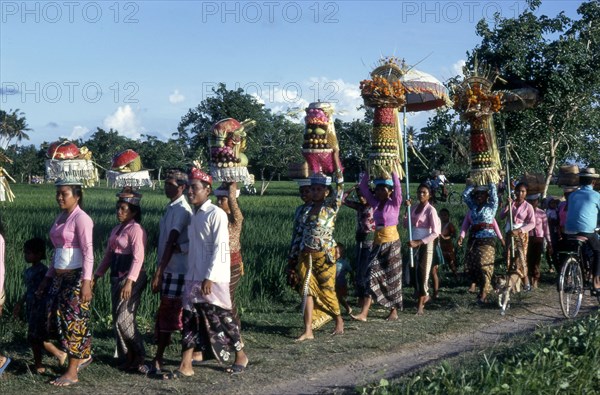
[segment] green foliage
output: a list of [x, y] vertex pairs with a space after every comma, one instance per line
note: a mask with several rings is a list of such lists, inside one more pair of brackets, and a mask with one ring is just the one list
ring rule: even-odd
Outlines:
[[18, 143], [23, 140], [29, 140], [29, 136], [26, 132], [31, 130], [28, 126], [23, 112], [18, 109], [8, 111], [0, 110], [0, 148], [6, 148], [14, 140]]
[[600, 117], [600, 32], [598, 26], [600, 11], [600, 2], [592, 0], [584, 3], [578, 9], [580, 20], [572, 20], [561, 13], [554, 17], [543, 15], [537, 16], [535, 12], [539, 5], [540, 1], [530, 1], [528, 9], [516, 18], [503, 18], [497, 15], [492, 26], [483, 20], [477, 25], [477, 33], [482, 37], [482, 41], [471, 54], [468, 62], [473, 63], [475, 57], [497, 69], [500, 74], [509, 84], [497, 84], [496, 89], [510, 89], [531, 86], [539, 91], [541, 101], [534, 109], [496, 116], [496, 124], [501, 134], [500, 125], [505, 122], [507, 134], [513, 146], [518, 147], [519, 160], [511, 163], [517, 172], [531, 171], [551, 173], [556, 166], [568, 160], [577, 160], [589, 165], [599, 165]]
[[178, 127], [177, 137], [180, 143], [192, 150], [202, 152], [202, 158], [208, 158], [208, 137], [213, 124], [224, 118], [234, 118], [241, 122], [246, 119], [252, 119], [256, 121], [256, 128], [248, 133], [247, 155], [250, 161], [250, 165], [259, 173], [262, 180], [272, 180], [275, 175], [286, 175], [288, 164], [300, 160], [300, 148], [302, 144], [303, 129], [301, 125], [288, 120], [284, 115], [274, 114], [262, 104], [253, 96], [246, 93], [240, 88], [236, 90], [228, 90], [225, 84], [219, 84], [218, 88], [213, 88], [213, 96], [206, 98], [194, 109], [190, 109], [182, 119]]
[[480, 394], [553, 394], [557, 393], [574, 394], [588, 394], [597, 393], [600, 389], [600, 370], [596, 364], [600, 355], [600, 317], [595, 314], [572, 324], [557, 328], [540, 331], [507, 347], [497, 350], [485, 352], [483, 356], [458, 364], [446, 361], [435, 367], [413, 374], [389, 386], [375, 385], [360, 388], [358, 392], [365, 394]]
[[340, 158], [344, 167], [344, 173], [346, 180], [358, 180], [359, 173], [365, 170], [368, 157], [368, 152], [371, 145], [371, 134], [372, 124], [364, 120], [355, 120], [351, 122], [343, 122], [337, 119], [335, 122], [336, 133], [340, 148]]

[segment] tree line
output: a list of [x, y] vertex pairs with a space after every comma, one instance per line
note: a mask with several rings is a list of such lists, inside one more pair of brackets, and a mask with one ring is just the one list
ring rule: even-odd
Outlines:
[[[467, 54], [467, 66], [472, 66], [476, 59], [494, 67], [504, 79], [494, 87], [500, 91], [530, 86], [539, 93], [539, 102], [534, 108], [519, 112], [494, 114], [500, 146], [508, 147], [510, 173], [536, 172], [551, 175], [559, 165], [567, 161], [575, 161], [585, 165], [600, 167], [600, 20], [600, 1], [592, 0], [582, 3], [578, 9], [579, 19], [570, 19], [562, 13], [556, 16], [536, 15], [542, 0], [527, 0], [528, 8], [515, 18], [505, 18], [498, 13], [491, 22], [482, 19], [475, 30], [482, 41]], [[79, 146], [86, 146], [93, 151], [95, 162], [103, 169], [109, 169], [112, 155], [131, 148], [140, 154], [145, 168], [152, 169], [156, 178], [159, 170], [168, 167], [184, 167], [195, 159], [208, 163], [207, 139], [212, 125], [220, 119], [231, 117], [241, 120], [252, 118], [258, 125], [248, 136], [247, 155], [250, 161], [250, 170], [266, 187], [269, 181], [286, 177], [288, 164], [302, 161], [301, 150], [303, 130], [302, 113], [294, 115], [273, 112], [241, 89], [229, 90], [224, 83], [213, 88], [213, 94], [183, 116], [171, 138], [165, 140], [146, 134], [138, 140], [128, 139], [116, 131], [99, 128], [86, 140], [73, 141]], [[469, 171], [469, 128], [451, 108], [436, 110], [425, 127], [419, 130], [408, 127], [409, 167], [412, 180], [423, 180], [434, 170], [442, 170], [452, 181], [463, 182]], [[38, 148], [32, 145], [21, 145], [31, 131], [21, 110], [0, 111], [0, 147], [15, 163], [4, 166], [17, 179], [26, 182], [31, 174], [42, 175], [48, 141]], [[335, 125], [347, 180], [356, 180], [366, 161], [370, 144], [372, 111], [366, 109], [364, 118], [346, 122], [337, 119]], [[450, 92], [458, 76], [447, 81]]]

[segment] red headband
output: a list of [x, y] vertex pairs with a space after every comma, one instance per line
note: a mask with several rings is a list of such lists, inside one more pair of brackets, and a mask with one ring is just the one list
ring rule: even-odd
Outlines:
[[199, 180], [207, 183], [212, 186], [212, 177], [208, 174], [197, 168], [193, 167], [190, 171], [188, 177], [189, 181], [195, 180]]

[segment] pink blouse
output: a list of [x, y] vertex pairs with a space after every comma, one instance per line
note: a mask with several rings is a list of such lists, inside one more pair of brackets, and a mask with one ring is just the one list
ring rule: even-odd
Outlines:
[[559, 203], [558, 210], [559, 224], [561, 228], [564, 228], [566, 224], [567, 214], [567, 201], [563, 201]]
[[113, 254], [122, 254], [127, 255], [131, 254], [133, 257], [130, 269], [128, 273], [118, 274], [118, 277], [123, 277], [125, 274], [131, 280], [135, 282], [143, 268], [143, 263], [145, 255], [145, 250], [147, 238], [146, 233], [142, 226], [133, 220], [123, 224], [114, 227], [108, 240], [107, 247], [105, 251], [104, 258], [94, 274], [98, 276], [103, 276], [110, 266], [113, 259]]
[[534, 229], [529, 232], [529, 236], [536, 237], [542, 237], [548, 242], [546, 243], [551, 243], [550, 236], [550, 232], [549, 230], [547, 216], [544, 210], [537, 208], [535, 211], [535, 225]]
[[[513, 221], [514, 225], [522, 225], [514, 229], [521, 229], [522, 233], [527, 233], [535, 227], [535, 215], [534, 210], [532, 205], [525, 201], [518, 206], [515, 205], [517, 204], [513, 201], [511, 205], [512, 210], [511, 211], [513, 217]], [[500, 214], [501, 219], [507, 217], [508, 211], [508, 207], [507, 205]]]
[[[473, 222], [469, 211], [465, 217], [461, 227], [460, 237], [464, 238], [466, 234]], [[493, 229], [497, 236], [499, 240], [503, 240], [503, 237], [498, 224], [495, 218], [494, 218], [492, 223]]]
[[[424, 208], [420, 213], [416, 213], [419, 204], [415, 204], [410, 207], [411, 211], [411, 222], [413, 229], [413, 233], [416, 227], [424, 230], [424, 233], [429, 232], [425, 237], [417, 237], [413, 234], [413, 240], [422, 240], [423, 243], [426, 244], [436, 239], [441, 232], [441, 222], [435, 208], [427, 202]], [[409, 219], [405, 218], [404, 224], [405, 228]]]
[[398, 225], [398, 221], [399, 213], [402, 201], [402, 191], [400, 182], [397, 174], [393, 171], [392, 176], [394, 188], [390, 197], [383, 205], [375, 198], [374, 194], [368, 188], [369, 177], [366, 173], [360, 181], [359, 187], [361, 194], [367, 201], [370, 206], [374, 209], [373, 217], [377, 227], [386, 226], [394, 226]]
[[[82, 280], [92, 280], [93, 264], [93, 220], [77, 205], [69, 215], [64, 223], [56, 224], [63, 213], [58, 215], [50, 231], [49, 237], [52, 243], [55, 248], [76, 248], [80, 249], [83, 257], [82, 272]], [[50, 267], [45, 277], [53, 277], [55, 273], [54, 262], [53, 260]]]

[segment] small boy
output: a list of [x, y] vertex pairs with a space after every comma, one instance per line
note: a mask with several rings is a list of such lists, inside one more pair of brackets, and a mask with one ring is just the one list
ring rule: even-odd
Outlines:
[[345, 246], [341, 243], [337, 243], [336, 250], [336, 271], [335, 288], [336, 294], [338, 301], [345, 309], [348, 314], [351, 314], [352, 310], [348, 303], [346, 299], [348, 292], [347, 285], [346, 274], [352, 270], [349, 263], [345, 256]]
[[14, 317], [18, 317], [23, 304], [25, 302], [25, 312], [28, 325], [28, 340], [31, 346], [34, 358], [34, 367], [38, 374], [46, 373], [42, 361], [42, 349], [44, 349], [57, 358], [60, 366], [63, 365], [67, 357], [66, 353], [59, 350], [50, 342], [46, 342], [45, 329], [47, 325], [46, 318], [46, 296], [38, 297], [35, 295], [38, 288], [45, 276], [48, 269], [42, 262], [46, 257], [46, 249], [45, 240], [38, 238], [34, 238], [26, 241], [23, 248], [24, 258], [31, 266], [25, 270], [24, 277], [26, 288], [26, 292], [16, 306], [13, 312]]

